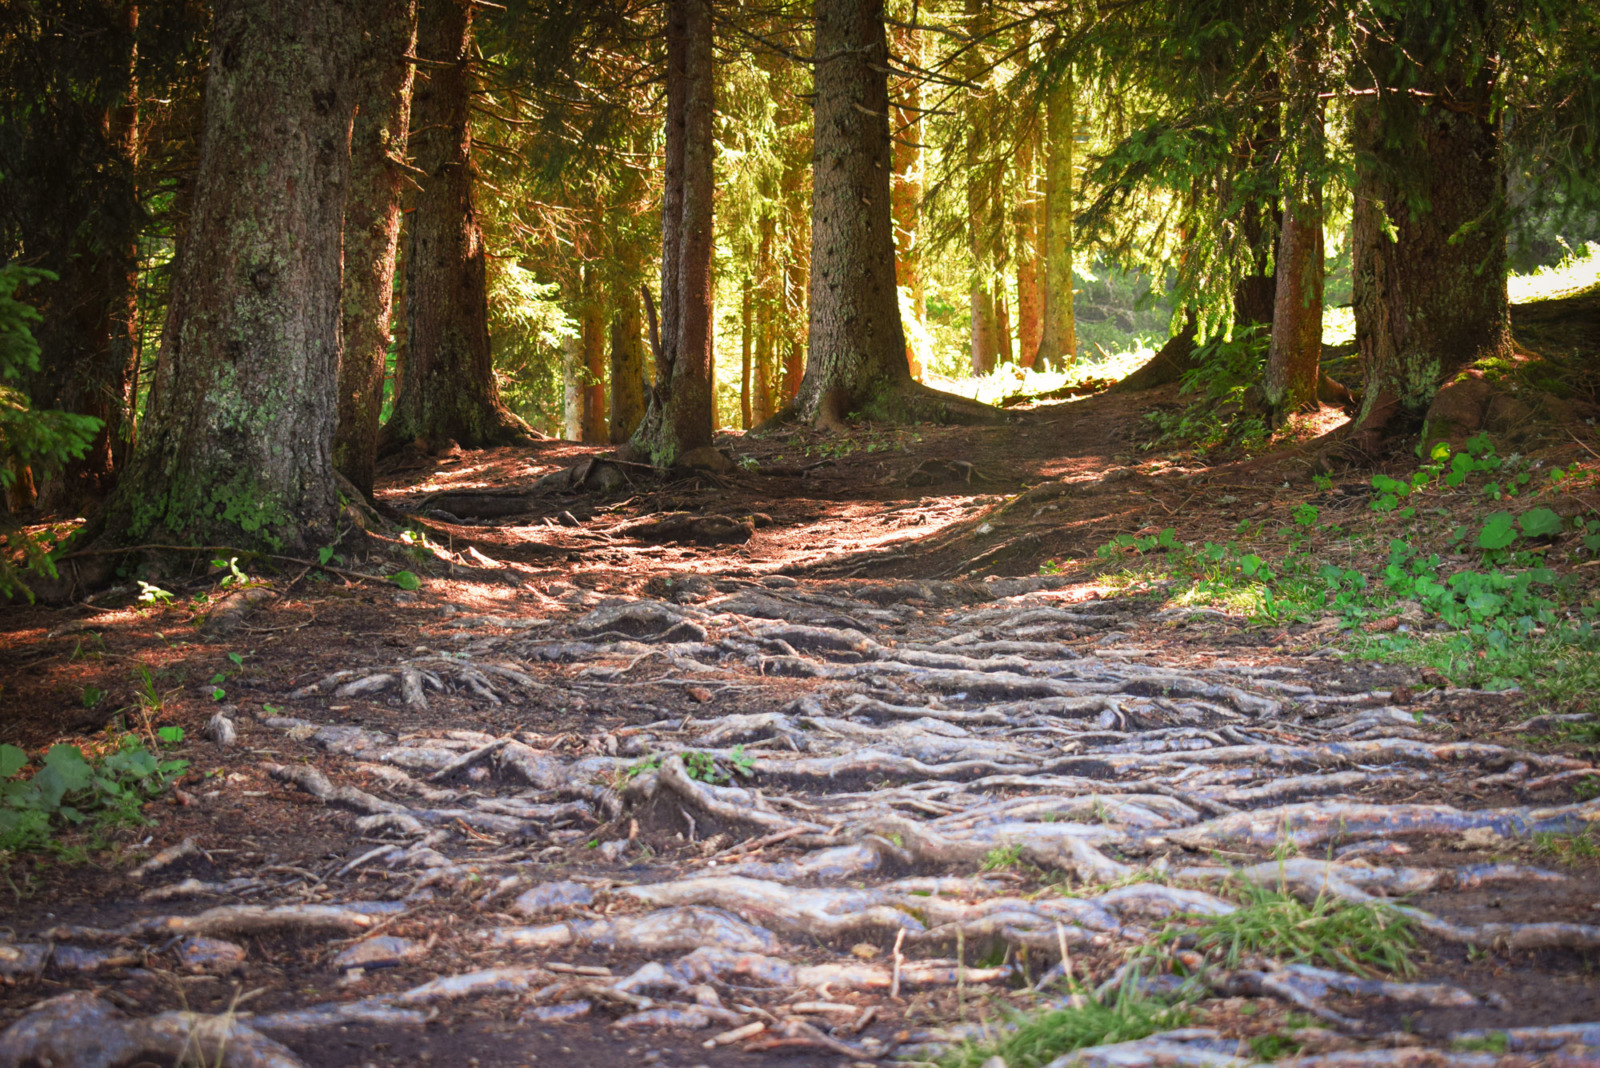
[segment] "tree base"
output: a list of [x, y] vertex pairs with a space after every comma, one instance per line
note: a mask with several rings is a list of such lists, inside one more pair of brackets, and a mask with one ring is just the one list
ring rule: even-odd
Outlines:
[[1109, 392], [1120, 393], [1138, 392], [1155, 388], [1177, 381], [1197, 364], [1196, 328], [1188, 326], [1178, 334], [1171, 337], [1147, 363], [1111, 387]]

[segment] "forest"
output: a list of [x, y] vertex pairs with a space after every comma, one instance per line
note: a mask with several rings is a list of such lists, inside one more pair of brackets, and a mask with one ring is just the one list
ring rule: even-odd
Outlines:
[[0, 6], [0, 843], [0, 1066], [491, 1064], [920, 1064], [956, 1068], [1294, 1064], [1479, 1068], [1592, 1063], [1600, 1047], [1600, 494], [1600, 7], [1543, 0], [229, 0], [13, 0]]

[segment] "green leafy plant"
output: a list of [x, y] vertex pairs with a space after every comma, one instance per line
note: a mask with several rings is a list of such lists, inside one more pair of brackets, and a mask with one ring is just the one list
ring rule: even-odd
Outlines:
[[[16, 383], [39, 368], [40, 350], [29, 325], [39, 320], [39, 313], [16, 297], [20, 288], [57, 277], [52, 273], [12, 263], [0, 266], [0, 494], [10, 492], [24, 471], [53, 469], [84, 455], [103, 423], [98, 418], [59, 411], [36, 409]], [[53, 578], [57, 575], [47, 544], [37, 536], [26, 534], [7, 512], [0, 515], [0, 599], [20, 590], [31, 599], [32, 595], [23, 578], [24, 571]]]
[[247, 574], [239, 568], [237, 556], [224, 559], [220, 558], [212, 560], [212, 566], [225, 571], [218, 584], [224, 589], [232, 587], [242, 587], [250, 584], [251, 580]]
[[718, 768], [715, 758], [711, 753], [695, 751], [684, 752], [682, 758], [686, 772], [691, 779], [711, 784], [728, 781], [728, 776]]
[[144, 804], [164, 791], [189, 766], [186, 760], [161, 760], [135, 735], [126, 733], [108, 755], [89, 757], [78, 746], [61, 744], [51, 747], [36, 765], [30, 763], [26, 753], [16, 746], [0, 745], [0, 851], [20, 851], [51, 847], [53, 836], [62, 828], [91, 822], [97, 828], [144, 825], [147, 821], [141, 812]]
[[414, 591], [420, 588], [421, 580], [412, 572], [408, 570], [402, 570], [392, 574], [391, 579], [401, 590]]

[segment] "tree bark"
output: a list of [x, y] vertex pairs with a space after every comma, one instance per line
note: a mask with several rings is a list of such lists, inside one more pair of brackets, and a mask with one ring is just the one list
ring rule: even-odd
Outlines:
[[402, 219], [401, 208], [414, 67], [407, 57], [415, 50], [417, 26], [416, 0], [378, 0], [374, 5], [368, 43], [356, 88], [356, 114], [352, 130], [350, 194], [345, 207], [342, 294], [343, 349], [339, 372], [337, 425], [333, 445], [333, 464], [363, 495], [372, 496], [387, 357], [390, 345], [396, 258]]
[[[618, 287], [611, 300], [614, 311], [611, 326], [610, 380], [611, 401], [610, 440], [612, 444], [623, 444], [631, 438], [644, 414], [645, 351], [643, 337], [643, 320], [638, 293], [631, 284]], [[637, 272], [629, 271], [627, 277], [632, 278]]]
[[1320, 369], [1323, 299], [1323, 238], [1320, 189], [1308, 195], [1305, 203], [1293, 202], [1285, 208], [1278, 247], [1275, 301], [1264, 387], [1267, 404], [1276, 421], [1315, 402]]
[[1290, 97], [1285, 106], [1285, 125], [1294, 131], [1298, 155], [1284, 201], [1276, 259], [1275, 295], [1264, 390], [1270, 421], [1279, 423], [1287, 414], [1316, 404], [1320, 370], [1323, 300], [1324, 250], [1322, 220], [1321, 168], [1324, 158], [1323, 109], [1319, 96], [1316, 34], [1300, 30], [1283, 81]]
[[354, 102], [350, 59], [360, 48], [360, 22], [350, 0], [310, 0], [290, 6], [263, 0], [219, 0], [214, 9], [201, 150], [189, 236], [181, 248], [147, 418], [136, 454], [108, 509], [105, 535], [115, 543], [153, 540], [299, 551], [328, 544], [336, 538], [337, 499], [331, 454], [340, 342], [341, 233], [350, 162], [349, 142]]
[[471, 51], [473, 5], [469, 0], [425, 0], [419, 10], [418, 52], [427, 60], [413, 89], [412, 149], [417, 167], [425, 173], [409, 227], [410, 248], [407, 257], [408, 361], [389, 421], [382, 433], [387, 448], [416, 441], [432, 451], [451, 441], [470, 448], [511, 443], [529, 437], [529, 427], [502, 405], [493, 372], [487, 317], [487, 289], [484, 240], [474, 201], [470, 105], [474, 82]]
[[1038, 190], [1034, 172], [1035, 150], [1038, 135], [1036, 127], [1019, 134], [1016, 162], [1020, 193], [1015, 215], [1015, 254], [1017, 258], [1017, 352], [1019, 364], [1026, 368], [1034, 365], [1042, 335], [1042, 294], [1039, 269]]
[[663, 226], [662, 305], [657, 379], [645, 416], [632, 441], [633, 449], [661, 467], [672, 464], [683, 454], [711, 444], [714, 418], [712, 382], [712, 273], [714, 174], [714, 67], [711, 0], [667, 0], [667, 137]]
[[965, 186], [969, 244], [974, 268], [970, 283], [970, 369], [975, 376], [990, 373], [997, 362], [1000, 347], [995, 288], [999, 280], [989, 273], [998, 258], [996, 248], [999, 224], [993, 219], [998, 185], [991, 162], [984, 158], [988, 150], [988, 114], [984, 97], [989, 90], [978, 45], [988, 33], [989, 23], [985, 0], [965, 0], [968, 42], [965, 68], [967, 80], [981, 88], [969, 91], [966, 101]]
[[606, 371], [607, 366], [605, 310], [598, 261], [592, 260], [583, 265], [582, 301], [580, 318], [583, 357], [581, 395], [581, 441], [586, 444], [608, 443]]
[[[38, 15], [37, 38], [11, 43], [44, 78], [33, 90], [48, 99], [27, 101], [9, 119], [5, 185], [6, 210], [0, 213], [0, 223], [15, 224], [14, 236], [26, 263], [55, 272], [57, 280], [39, 282], [30, 298], [43, 316], [32, 331], [40, 347], [40, 368], [20, 383], [34, 406], [96, 417], [102, 424], [84, 455], [37, 479], [42, 509], [74, 515], [110, 492], [133, 437], [132, 379], [138, 356], [137, 311], [138, 233], [142, 220], [136, 186], [139, 144], [137, 67], [138, 4], [84, 4], [71, 15], [47, 11]], [[34, 495], [14, 486], [18, 503]], [[93, 41], [92, 55], [82, 55], [84, 41]]]
[[801, 419], [838, 429], [851, 411], [894, 421], [919, 417], [993, 417], [994, 409], [920, 387], [911, 380], [898, 302], [890, 196], [891, 163], [887, 82], [888, 60], [882, 0], [816, 0], [812, 245], [808, 364], [796, 406]]
[[783, 332], [782, 400], [786, 403], [792, 403], [799, 394], [808, 362], [808, 330], [798, 329], [799, 324], [809, 324], [809, 305], [812, 240], [810, 206], [804, 194], [803, 185], [807, 160], [798, 151], [792, 163], [785, 171], [780, 184], [780, 194], [784, 209], [787, 241], [783, 267], [782, 319], [789, 326]]
[[[902, 68], [912, 72], [910, 76], [897, 80], [891, 117], [893, 171], [891, 197], [896, 255], [896, 284], [909, 294], [912, 313], [919, 325], [926, 321], [926, 302], [919, 239], [924, 170], [922, 143], [922, 99], [923, 33], [909, 26], [897, 25], [892, 32], [893, 45]], [[907, 334], [907, 359], [915, 378], [929, 354], [917, 352], [912, 335]]]
[[768, 208], [761, 220], [755, 267], [755, 325], [754, 380], [751, 418], [753, 426], [759, 425], [772, 416], [777, 406], [775, 402], [775, 324], [780, 298], [774, 254], [776, 231], [775, 213]]
[[[1422, 85], [1361, 98], [1352, 121], [1357, 162], [1353, 231], [1353, 296], [1357, 342], [1366, 376], [1363, 403], [1350, 444], [1359, 450], [1375, 450], [1383, 438], [1415, 428], [1444, 382], [1475, 361], [1512, 355], [1506, 277], [1504, 174], [1499, 123], [1493, 108], [1491, 75], [1474, 55], [1444, 57]], [[1427, 43], [1402, 38], [1396, 44], [1378, 43], [1380, 58], [1403, 46], [1415, 53]], [[1429, 425], [1428, 436], [1448, 436], [1454, 428]], [[1477, 39], [1492, 43], [1493, 27], [1488, 25]]]
[[1062, 370], [1075, 359], [1077, 346], [1073, 302], [1073, 211], [1074, 85], [1070, 70], [1062, 73], [1046, 97], [1046, 174], [1044, 212], [1044, 254], [1042, 266], [1042, 327], [1038, 350], [1032, 364], [1039, 370]]
[[752, 427], [752, 397], [753, 375], [752, 363], [753, 347], [753, 282], [748, 272], [743, 278], [741, 290], [741, 357], [742, 361], [740, 385], [741, 429], [748, 430]]

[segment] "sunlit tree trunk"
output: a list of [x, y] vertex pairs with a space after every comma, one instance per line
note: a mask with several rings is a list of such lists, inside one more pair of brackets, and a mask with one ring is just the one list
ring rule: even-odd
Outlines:
[[994, 368], [1000, 348], [995, 290], [997, 280], [990, 277], [995, 259], [996, 224], [994, 212], [997, 183], [987, 156], [989, 138], [987, 106], [988, 79], [978, 44], [987, 35], [989, 27], [988, 7], [985, 0], [964, 0], [968, 36], [967, 59], [964, 65], [967, 79], [981, 88], [969, 91], [966, 99], [965, 188], [969, 243], [974, 270], [969, 286], [970, 320], [970, 367], [973, 374], [986, 374]]
[[189, 234], [181, 249], [146, 421], [133, 461], [108, 510], [105, 534], [116, 542], [175, 541], [304, 552], [336, 539], [337, 496], [331, 456], [340, 343], [341, 235], [350, 164], [349, 143], [354, 103], [352, 59], [360, 50], [362, 22], [346, 0], [306, 0], [293, 6], [261, 0], [217, 0], [211, 34], [201, 150]]
[[1070, 70], [1062, 73], [1046, 97], [1044, 233], [1044, 252], [1042, 269], [1041, 335], [1034, 366], [1041, 370], [1062, 369], [1074, 361], [1077, 349], [1072, 285], [1073, 257], [1074, 135], [1074, 81]]
[[606, 374], [608, 367], [605, 312], [599, 262], [592, 260], [583, 265], [582, 299], [580, 317], [583, 357], [581, 391], [581, 441], [587, 444], [608, 443]]
[[400, 446], [415, 441], [433, 450], [451, 440], [467, 448], [506, 443], [527, 437], [529, 428], [502, 405], [493, 372], [487, 318], [487, 284], [484, 239], [474, 201], [470, 108], [472, 92], [472, 0], [424, 0], [419, 9], [418, 53], [429, 62], [419, 71], [413, 90], [412, 155], [423, 176], [410, 222], [407, 268], [408, 359], [389, 421], [381, 433], [387, 446]]
[[809, 313], [812, 237], [810, 204], [804, 194], [805, 158], [797, 153], [791, 165], [786, 168], [780, 186], [780, 198], [784, 207], [786, 243], [782, 283], [782, 320], [787, 326], [782, 330], [783, 358], [781, 399], [786, 405], [798, 396], [807, 365], [807, 328]]
[[414, 65], [408, 59], [416, 43], [416, 0], [374, 0], [367, 50], [361, 57], [351, 148], [351, 190], [345, 209], [342, 290], [343, 347], [339, 372], [338, 419], [333, 446], [334, 467], [365, 495], [372, 495], [390, 330], [409, 124]]
[[711, 444], [713, 427], [712, 346], [713, 156], [714, 61], [711, 0], [667, 0], [667, 143], [663, 227], [662, 309], [656, 382], [644, 420], [633, 438], [633, 448], [660, 466], [670, 464], [687, 452]]
[[1277, 416], [1298, 410], [1315, 401], [1320, 367], [1323, 301], [1323, 239], [1320, 190], [1313, 190], [1301, 201], [1297, 200], [1286, 206], [1278, 245], [1275, 302], [1264, 388], [1268, 406]]
[[899, 308], [890, 199], [891, 173], [887, 81], [887, 48], [880, 0], [816, 0], [815, 82], [809, 356], [798, 405], [803, 419], [838, 427], [849, 412], [871, 406], [911, 381]]
[[751, 417], [752, 425], [759, 425], [772, 415], [777, 408], [775, 393], [777, 370], [775, 366], [775, 322], [781, 299], [774, 255], [776, 228], [775, 213], [769, 209], [762, 216], [755, 265], [755, 327], [754, 380]]
[[[897, 285], [909, 294], [912, 313], [920, 327], [926, 319], [926, 299], [922, 268], [922, 250], [919, 243], [921, 204], [923, 194], [922, 105], [922, 79], [917, 72], [923, 67], [923, 32], [904, 25], [896, 25], [892, 31], [892, 44], [901, 66], [914, 73], [896, 81], [892, 95], [891, 128], [893, 168], [891, 198], [895, 240]], [[920, 370], [931, 354], [917, 352], [913, 332], [907, 332], [907, 357], [914, 377], [920, 377]]]
[[752, 427], [752, 397], [753, 375], [752, 363], [753, 345], [753, 285], [751, 277], [748, 273], [743, 277], [741, 291], [741, 370], [740, 387], [741, 429], [748, 430]]
[[1015, 214], [1015, 255], [1017, 259], [1017, 319], [1016, 330], [1018, 363], [1030, 367], [1036, 358], [1042, 331], [1042, 297], [1039, 268], [1038, 190], [1034, 172], [1035, 148], [1038, 134], [1036, 127], [1019, 134], [1016, 161], [1019, 188], [1019, 199]]

